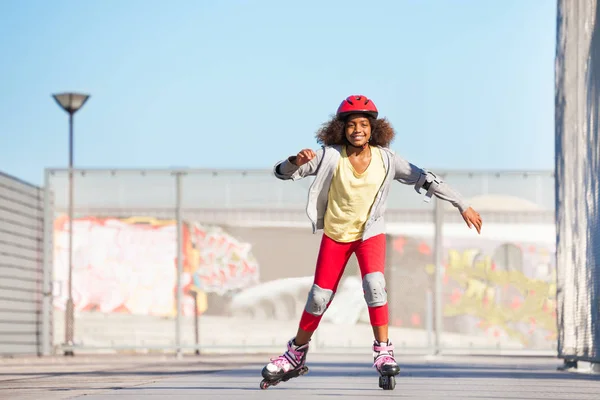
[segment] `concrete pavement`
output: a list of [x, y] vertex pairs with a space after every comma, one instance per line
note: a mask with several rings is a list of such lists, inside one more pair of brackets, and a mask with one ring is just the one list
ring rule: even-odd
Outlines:
[[309, 354], [309, 374], [264, 390], [259, 390], [260, 370], [270, 355], [216, 356], [186, 356], [179, 360], [169, 356], [77, 356], [73, 358], [55, 357], [47, 359], [5, 360], [0, 361], [0, 399], [64, 399], [109, 400], [125, 398], [182, 399], [304, 399], [308, 398], [337, 399], [344, 397], [355, 399], [368, 399], [374, 397], [414, 399], [522, 399], [549, 400], [560, 399], [597, 400], [600, 396], [600, 376], [556, 371], [560, 361], [556, 358], [447, 356], [435, 358], [420, 356], [398, 356], [402, 368], [394, 391], [384, 391], [378, 388], [378, 376], [371, 367], [370, 354]]

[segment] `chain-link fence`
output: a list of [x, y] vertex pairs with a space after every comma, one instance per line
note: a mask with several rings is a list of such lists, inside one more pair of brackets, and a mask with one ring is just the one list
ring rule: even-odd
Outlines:
[[[279, 351], [294, 334], [311, 285], [321, 234], [313, 234], [304, 209], [310, 180], [279, 181], [268, 171], [76, 170], [74, 178], [72, 292], [74, 307], [74, 351], [251, 351], [257, 349]], [[473, 173], [444, 171], [444, 179], [463, 193], [482, 215], [485, 224], [481, 237], [467, 227], [457, 210], [442, 202], [425, 203], [412, 187], [397, 183], [391, 188], [386, 215], [388, 234], [387, 276], [390, 310], [390, 336], [401, 351], [488, 351], [493, 350], [552, 351], [556, 344], [554, 264], [554, 178], [552, 172], [506, 173]], [[352, 256], [333, 302], [313, 339], [314, 349], [370, 349], [372, 334], [357, 263]], [[68, 297], [68, 170], [48, 170], [46, 184], [55, 199], [53, 208], [45, 211], [54, 224], [51, 259], [45, 267], [53, 270], [55, 347], [64, 349], [65, 307]], [[436, 220], [442, 234], [436, 243]]]
[[600, 175], [600, 142], [598, 133], [600, 106], [600, 11], [596, 0], [560, 0], [558, 4], [558, 27], [556, 61], [556, 120], [557, 224], [558, 286], [559, 290], [558, 307], [560, 335], [558, 342], [558, 353], [568, 364], [573, 361], [589, 361], [600, 365], [600, 189], [598, 180]]

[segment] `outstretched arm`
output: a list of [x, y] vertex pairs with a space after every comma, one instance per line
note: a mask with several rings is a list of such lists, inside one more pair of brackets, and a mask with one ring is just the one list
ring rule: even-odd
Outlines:
[[425, 200], [428, 203], [433, 195], [442, 200], [448, 201], [459, 210], [469, 228], [475, 227], [480, 234], [482, 222], [480, 215], [471, 207], [467, 203], [459, 192], [453, 188], [432, 172], [422, 169], [410, 163], [406, 160], [395, 154], [395, 180], [408, 185], [413, 185], [418, 194], [426, 191]]
[[323, 155], [323, 147], [316, 152], [310, 149], [302, 149], [297, 155], [288, 157], [287, 159], [277, 162], [274, 167], [274, 174], [278, 179], [285, 180], [297, 180], [312, 175], [316, 174], [319, 165]]

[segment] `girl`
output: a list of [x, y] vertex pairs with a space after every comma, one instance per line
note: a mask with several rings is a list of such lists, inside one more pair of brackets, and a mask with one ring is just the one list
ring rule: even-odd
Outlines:
[[335, 116], [318, 131], [317, 140], [323, 147], [316, 152], [306, 149], [275, 164], [274, 175], [281, 180], [296, 180], [309, 176], [316, 176], [309, 192], [306, 212], [313, 225], [313, 232], [323, 230], [314, 279], [296, 334], [287, 344], [287, 351], [264, 367], [262, 373], [267, 385], [306, 373], [305, 363], [311, 337], [332, 300], [350, 256], [355, 253], [361, 272], [364, 294], [374, 335], [374, 366], [382, 377], [392, 377], [400, 372], [394, 357], [394, 348], [388, 337], [388, 307], [384, 275], [386, 243], [383, 217], [390, 185], [395, 180], [414, 187], [417, 192], [426, 191], [426, 202], [434, 195], [458, 208], [470, 229], [473, 225], [480, 234], [482, 223], [480, 215], [465, 203], [461, 195], [432, 173], [411, 164], [388, 148], [396, 134], [386, 119], [378, 119], [378, 111], [373, 101], [362, 95], [353, 95], [345, 99], [340, 105]]

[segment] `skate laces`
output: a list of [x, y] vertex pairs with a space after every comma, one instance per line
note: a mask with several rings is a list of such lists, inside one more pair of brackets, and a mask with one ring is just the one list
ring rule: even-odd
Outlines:
[[374, 368], [380, 369], [383, 365], [388, 364], [395, 364], [395, 361], [394, 357], [388, 354], [383, 354], [379, 356], [378, 356], [375, 361], [373, 365]]
[[288, 364], [292, 365], [293, 367], [297, 367], [300, 363], [304, 355], [308, 348], [308, 344], [301, 346], [297, 346], [293, 344], [293, 341], [289, 341], [287, 345], [288, 349], [285, 353], [278, 357], [271, 359], [271, 361], [275, 366], [279, 367], [283, 367]]
[[286, 357], [284, 356], [286, 355], [282, 355], [276, 358], [271, 358], [271, 360], [272, 364], [278, 367], [283, 367], [288, 364], [290, 364], [290, 363]]

